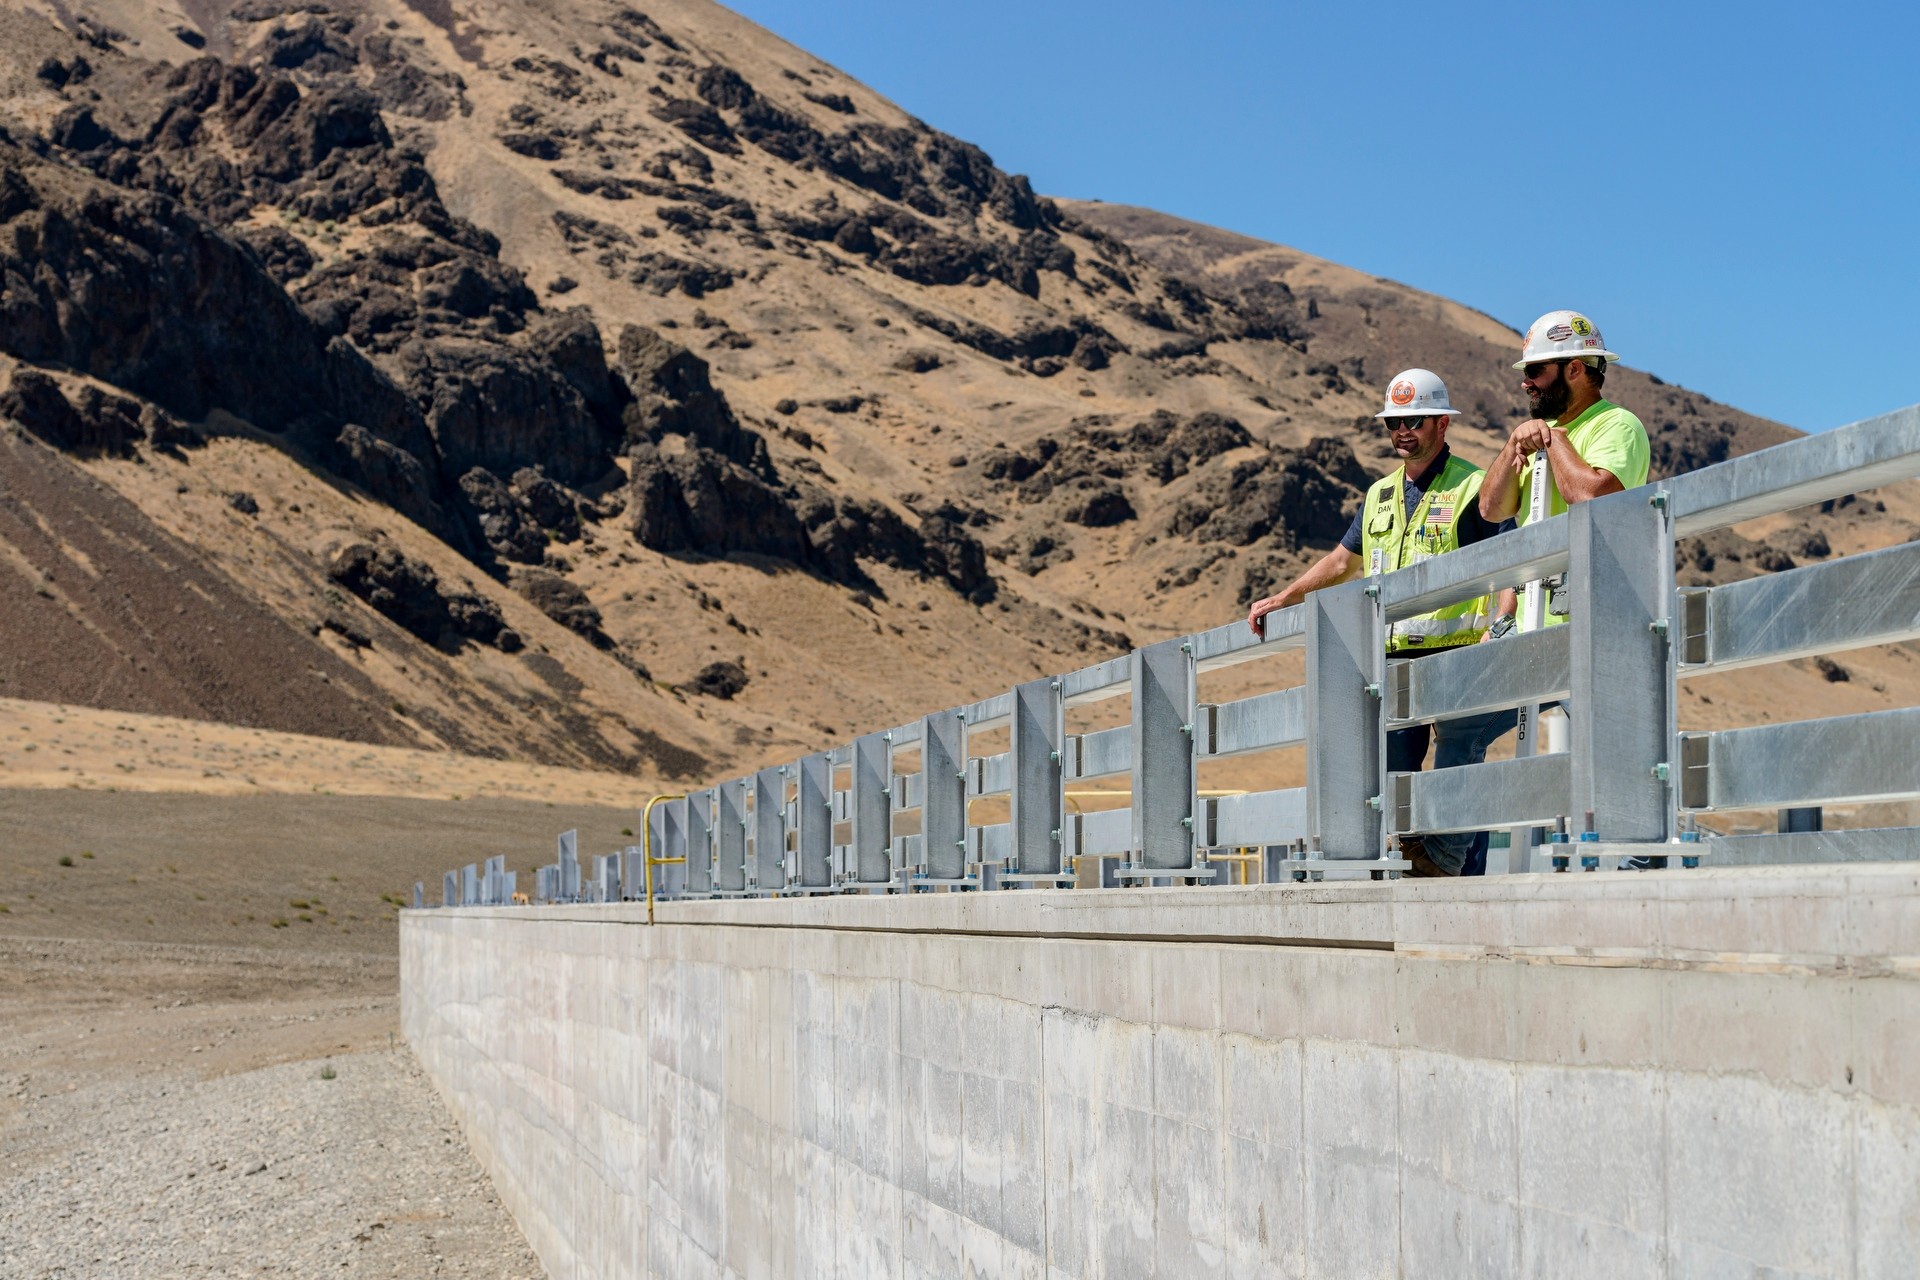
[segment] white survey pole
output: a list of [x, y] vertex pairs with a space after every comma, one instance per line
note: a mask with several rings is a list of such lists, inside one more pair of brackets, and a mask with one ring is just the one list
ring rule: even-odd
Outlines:
[[[1527, 523], [1532, 524], [1544, 519], [1549, 509], [1550, 466], [1546, 449], [1533, 454], [1530, 465], [1530, 484]], [[1547, 579], [1529, 581], [1522, 589], [1516, 629], [1523, 633], [1535, 631], [1544, 626], [1549, 593]], [[1536, 754], [1540, 712], [1538, 705], [1523, 705], [1518, 710], [1515, 759], [1530, 758]], [[1532, 826], [1513, 827], [1510, 832], [1507, 865], [1510, 872], [1531, 870]]]

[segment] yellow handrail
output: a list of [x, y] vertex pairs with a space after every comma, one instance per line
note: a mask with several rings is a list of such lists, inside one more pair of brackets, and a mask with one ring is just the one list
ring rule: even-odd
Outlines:
[[650, 926], [654, 921], [654, 866], [685, 862], [685, 857], [664, 858], [656, 859], [652, 853], [650, 813], [657, 804], [686, 798], [684, 793], [656, 795], [649, 799], [643, 810], [643, 858], [646, 868], [646, 893], [647, 919]]

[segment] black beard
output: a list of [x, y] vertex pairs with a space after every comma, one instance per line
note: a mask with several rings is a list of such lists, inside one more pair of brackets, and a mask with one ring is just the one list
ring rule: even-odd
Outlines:
[[1529, 397], [1532, 409], [1536, 416], [1544, 420], [1558, 421], [1570, 403], [1571, 393], [1563, 372], [1552, 385], [1543, 390], [1529, 390]]

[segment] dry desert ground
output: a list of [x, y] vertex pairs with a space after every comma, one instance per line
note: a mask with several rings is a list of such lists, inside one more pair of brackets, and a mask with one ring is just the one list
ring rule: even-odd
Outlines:
[[556, 831], [578, 827], [584, 852], [617, 848], [644, 798], [630, 779], [340, 743], [177, 720], [11, 701], [0, 708], [0, 1029], [0, 1277], [373, 1276], [539, 1277], [543, 1273], [398, 1033], [396, 903], [443, 868], [501, 852], [518, 871], [550, 858]]

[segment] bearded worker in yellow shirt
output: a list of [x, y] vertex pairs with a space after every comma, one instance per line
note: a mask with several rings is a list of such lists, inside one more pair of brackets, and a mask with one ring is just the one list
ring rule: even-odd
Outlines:
[[[1603, 398], [1608, 363], [1618, 361], [1589, 317], [1562, 309], [1540, 317], [1527, 331], [1521, 358], [1517, 363], [1533, 417], [1516, 428], [1485, 474], [1478, 499], [1482, 515], [1489, 520], [1519, 519], [1521, 525], [1565, 513], [1570, 506], [1647, 483], [1651, 449], [1645, 427], [1633, 413]], [[1551, 625], [1566, 623], [1556, 580], [1543, 616], [1536, 615], [1538, 624]], [[1538, 502], [1532, 490], [1535, 457], [1544, 453], [1547, 460], [1545, 502]], [[1666, 858], [1633, 858], [1620, 863], [1621, 869], [1664, 867]]]
[[[1560, 310], [1542, 316], [1528, 329], [1521, 358], [1513, 367], [1523, 373], [1522, 385], [1534, 417], [1516, 427], [1484, 476], [1478, 499], [1482, 516], [1493, 523], [1517, 517], [1520, 522], [1562, 514], [1572, 505], [1646, 483], [1651, 451], [1646, 430], [1636, 415], [1602, 397], [1608, 363], [1617, 361], [1594, 324], [1579, 312]], [[1540, 516], [1531, 516], [1531, 464], [1535, 454], [1544, 451], [1550, 467], [1548, 501]]]

